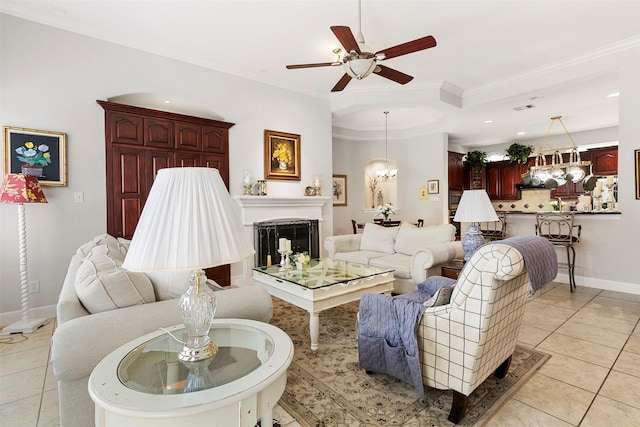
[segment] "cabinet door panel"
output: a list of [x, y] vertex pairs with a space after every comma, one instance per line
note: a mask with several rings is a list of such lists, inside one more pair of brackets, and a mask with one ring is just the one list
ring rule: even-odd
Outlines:
[[500, 191], [500, 197], [504, 200], [516, 200], [520, 199], [520, 190], [516, 189], [516, 185], [522, 182], [521, 175], [526, 168], [526, 165], [522, 165], [515, 163], [506, 162], [500, 165], [500, 176], [501, 180]]
[[152, 185], [159, 170], [168, 167], [173, 167], [175, 163], [174, 159], [175, 155], [173, 151], [154, 151], [145, 151], [145, 185], [148, 193]]
[[463, 155], [462, 153], [448, 152], [448, 170], [449, 190], [462, 191], [464, 186], [464, 178]]
[[201, 126], [195, 125], [190, 123], [176, 122], [175, 125], [176, 147], [179, 150], [202, 151], [202, 130]]
[[118, 112], [113, 112], [107, 115], [108, 131], [107, 140], [112, 143], [119, 143], [133, 145], [143, 145], [144, 132], [143, 131], [143, 118], [138, 116], [116, 113]]
[[200, 166], [218, 169], [223, 180], [228, 187], [229, 176], [228, 165], [227, 161], [226, 156], [220, 155], [215, 155], [211, 154], [209, 155], [201, 155], [201, 161]]
[[180, 152], [176, 152], [176, 161], [175, 165], [178, 167], [195, 167], [200, 166], [200, 156], [198, 153]]
[[146, 196], [143, 160], [143, 153], [135, 148], [113, 147], [112, 152], [113, 169], [111, 177], [113, 184], [113, 200], [107, 200], [107, 207], [111, 214], [107, 226], [109, 234], [119, 237], [131, 238], [141, 212]]
[[146, 146], [170, 149], [174, 148], [174, 136], [172, 123], [168, 120], [147, 118], [144, 122], [145, 126], [145, 134], [144, 143]]
[[490, 199], [500, 199], [500, 169], [499, 165], [490, 163], [486, 168], [486, 185], [485, 183], [487, 193]]
[[227, 153], [228, 149], [228, 131], [227, 129], [210, 126], [202, 126], [202, 151], [206, 152]]
[[604, 149], [597, 149], [589, 150], [591, 155], [591, 159], [593, 166], [593, 171], [594, 175], [617, 175], [618, 171], [618, 148], [606, 148]]

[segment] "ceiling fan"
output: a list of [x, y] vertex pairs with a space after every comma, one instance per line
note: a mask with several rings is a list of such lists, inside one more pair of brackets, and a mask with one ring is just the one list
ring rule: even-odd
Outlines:
[[330, 28], [345, 50], [345, 54], [340, 58], [341, 49], [334, 49], [336, 56], [333, 62], [287, 65], [286, 69], [312, 68], [330, 66], [343, 66], [346, 72], [330, 92], [342, 91], [353, 78], [360, 80], [373, 73], [403, 85], [411, 81], [413, 77], [391, 68], [378, 64], [378, 62], [437, 46], [436, 39], [431, 35], [372, 53], [372, 49], [364, 43], [364, 38], [361, 31], [361, 1], [359, 0], [359, 28], [356, 38], [348, 26], [331, 26]]

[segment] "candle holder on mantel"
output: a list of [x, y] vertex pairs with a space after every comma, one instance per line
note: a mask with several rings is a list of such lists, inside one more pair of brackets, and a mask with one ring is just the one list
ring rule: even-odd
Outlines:
[[278, 250], [278, 252], [281, 256], [281, 260], [280, 267], [278, 271], [281, 272], [286, 272], [292, 269], [293, 268], [291, 265], [289, 256], [293, 253], [291, 250]]

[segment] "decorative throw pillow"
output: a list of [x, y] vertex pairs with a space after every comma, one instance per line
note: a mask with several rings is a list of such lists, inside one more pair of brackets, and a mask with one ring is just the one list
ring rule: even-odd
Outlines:
[[399, 227], [386, 227], [377, 225], [373, 223], [366, 223], [361, 239], [360, 246], [360, 250], [365, 251], [374, 251], [388, 253], [395, 253], [394, 247], [395, 245], [395, 240]]
[[412, 255], [416, 250], [436, 244], [448, 242], [454, 240], [455, 236], [455, 227], [449, 224], [431, 226], [417, 227], [407, 226], [403, 223], [400, 227], [395, 243], [395, 251], [407, 255]]
[[106, 245], [101, 245], [90, 252], [77, 271], [75, 285], [77, 296], [85, 308], [91, 313], [96, 313], [109, 310], [147, 303], [156, 301], [153, 287], [148, 277], [143, 273], [132, 272], [121, 268], [122, 261], [109, 256], [107, 252], [113, 249]]
[[[123, 260], [127, 250], [123, 248], [119, 240], [119, 239], [107, 234], [102, 234], [93, 238], [93, 239], [79, 247], [76, 252], [76, 255], [82, 260], [86, 259], [94, 247], [102, 245], [106, 245], [114, 249], [113, 256], [117, 256], [118, 259]], [[119, 255], [116, 254], [116, 250], [122, 253]]]
[[432, 298], [422, 304], [426, 307], [435, 307], [449, 304], [454, 288], [454, 286], [442, 286], [436, 293]]

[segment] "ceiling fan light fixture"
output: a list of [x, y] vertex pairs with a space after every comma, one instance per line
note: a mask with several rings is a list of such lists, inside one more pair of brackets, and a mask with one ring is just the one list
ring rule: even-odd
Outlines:
[[360, 80], [368, 76], [375, 70], [377, 63], [373, 54], [364, 52], [360, 54], [354, 52], [345, 56], [344, 61], [344, 68], [346, 73], [353, 78]]

